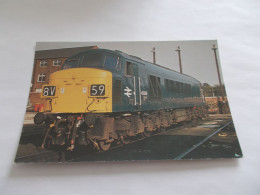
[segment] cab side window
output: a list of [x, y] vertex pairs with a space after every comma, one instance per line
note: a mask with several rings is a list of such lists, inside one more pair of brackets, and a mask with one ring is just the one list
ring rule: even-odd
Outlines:
[[114, 56], [107, 55], [106, 57], [105, 55], [105, 58], [104, 67], [112, 70], [117, 70], [118, 58]]
[[125, 76], [130, 77], [132, 76], [132, 63], [130, 62], [126, 62], [125, 69]]

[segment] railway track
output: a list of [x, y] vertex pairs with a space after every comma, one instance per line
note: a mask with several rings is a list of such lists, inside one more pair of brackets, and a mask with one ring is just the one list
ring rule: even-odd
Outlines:
[[[127, 153], [133, 153], [133, 151], [139, 151], [141, 156], [143, 151], [145, 154], [145, 150], [142, 149], [142, 145], [144, 145], [152, 140], [163, 139], [163, 140], [168, 139], [168, 136], [173, 132], [179, 131], [185, 128], [191, 128], [200, 126], [204, 124], [209, 124], [213, 122], [218, 122], [217, 126], [212, 125], [211, 133], [206, 136], [200, 136], [202, 137], [187, 135], [193, 139], [192, 143], [186, 142], [185, 147], [181, 146], [174, 152], [170, 151], [172, 153], [170, 159], [180, 160], [181, 159], [189, 154], [211, 138], [211, 137], [215, 135], [233, 123], [230, 119], [224, 118], [218, 118], [213, 120], [209, 119], [201, 121], [194, 121], [185, 125], [181, 124], [175, 126], [170, 128], [164, 132], [156, 132], [149, 137], [139, 137], [135, 139], [129, 140], [128, 144], [120, 144], [116, 143], [107, 151], [94, 151], [90, 149], [81, 149], [71, 152], [66, 152], [64, 153], [60, 152], [56, 152], [49, 150], [41, 150], [32, 154], [22, 156], [18, 156], [14, 161], [18, 163], [23, 162], [56, 162], [63, 161], [67, 162], [88, 161], [102, 161], [107, 160], [107, 157], [116, 153], [116, 156], [124, 155], [127, 156]], [[177, 142], [183, 142], [186, 140], [179, 140], [178, 137], [174, 135]], [[169, 147], [159, 146], [162, 150], [169, 149]], [[139, 158], [135, 159], [135, 157], [132, 159], [139, 160]], [[115, 157], [110, 157], [108, 158], [112, 159]], [[169, 141], [174, 142], [171, 140], [167, 140]], [[165, 152], [164, 150], [160, 152]], [[157, 146], [152, 147], [158, 147]]]
[[43, 134], [44, 128], [45, 128], [44, 125], [37, 125], [31, 124], [29, 125], [24, 125], [22, 131], [22, 137], [37, 135], [39, 135]]
[[225, 125], [224, 125], [208, 136], [206, 137], [198, 143], [194, 145], [190, 148], [188, 149], [187, 150], [176, 157], [175, 156], [174, 160], [180, 160], [187, 155], [200, 146], [207, 141], [212, 137], [228, 126], [228, 125], [232, 124], [232, 121], [227, 122]]
[[[231, 124], [232, 124], [232, 121], [228, 120], [228, 122], [226, 118], [220, 118], [215, 121], [220, 121], [225, 122], [220, 127], [214, 130], [214, 132], [207, 136], [201, 139], [195, 144], [192, 145], [192, 147], [190, 147], [180, 154], [176, 154], [174, 158], [171, 159], [179, 160], [181, 159], [197, 148], [208, 140], [212, 137]], [[95, 152], [95, 155], [102, 155], [108, 152], [111, 152], [116, 150], [120, 150], [122, 147], [137, 143], [138, 142], [149, 139], [151, 139], [156, 136], [163, 134], [162, 132], [157, 132], [148, 137], [140, 137], [134, 140], [128, 142], [128, 144], [120, 144], [112, 146], [111, 147], [108, 151], [101, 151]], [[71, 162], [82, 161], [90, 154], [84, 154], [80, 153], [78, 157], [75, 157], [75, 156], [71, 158], [66, 160], [66, 161]], [[178, 128], [183, 126], [183, 125], [179, 124], [167, 130], [166, 132], [167, 134], [167, 131], [173, 131]], [[184, 125], [186, 128], [199, 125], [197, 123], [197, 122], [193, 123], [189, 123], [186, 125]], [[203, 122], [212, 122], [212, 120], [206, 120]]]
[[51, 151], [47, 150], [45, 150], [40, 152], [28, 155], [27, 155], [16, 157], [15, 162], [17, 163], [21, 163], [38, 162], [57, 162], [59, 158], [59, 154], [56, 152]]
[[[104, 151], [100, 150], [99, 151], [95, 151], [95, 154], [101, 154], [105, 153], [109, 151], [113, 151], [114, 150], [119, 149], [127, 145], [133, 144], [141, 141], [155, 136], [160, 134], [162, 132], [155, 131], [157, 132], [152, 132], [154, 133], [150, 136], [148, 137], [144, 137], [139, 135], [136, 137], [138, 138], [134, 137], [135, 139], [133, 140], [128, 140], [127, 144], [120, 143], [115, 145], [112, 145], [108, 151]], [[85, 158], [89, 154], [85, 154], [79, 157], [73, 158], [66, 160], [68, 162], [75, 162], [80, 161]], [[180, 125], [182, 124], [179, 124], [175, 125], [175, 128], [182, 126]]]

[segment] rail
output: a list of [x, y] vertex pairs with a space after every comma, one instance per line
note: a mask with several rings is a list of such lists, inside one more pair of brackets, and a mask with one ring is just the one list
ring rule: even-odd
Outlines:
[[16, 157], [15, 162], [18, 163], [35, 162], [57, 162], [58, 157], [58, 153], [51, 151], [45, 151], [37, 153], [36, 153], [28, 155], [27, 155]]
[[[55, 162], [59, 161], [58, 159], [62, 160], [61, 159], [61, 153], [45, 150], [43, 151], [39, 151], [39, 153], [17, 157], [14, 162], [47, 162]], [[176, 157], [172, 158], [175, 160], [179, 160], [181, 159], [194, 150], [200, 146], [212, 137], [218, 133], [232, 123], [232, 121], [229, 121], [209, 135], [201, 140], [200, 142], [194, 145], [193, 146], [182, 153], [178, 155], [176, 153]], [[78, 161], [83, 159], [90, 154], [86, 154], [85, 151], [83, 155], [81, 152], [77, 154], [72, 156], [65, 156], [69, 157], [65, 160], [68, 162]], [[155, 132], [154, 134], [149, 137], [140, 137], [140, 136], [136, 139], [131, 140], [133, 139], [128, 140], [128, 145], [132, 144], [139, 141], [161, 134], [161, 132]], [[122, 147], [126, 145], [124, 144], [117, 144], [112, 146], [109, 150], [114, 150]], [[172, 127], [168, 130], [173, 130], [173, 129], [184, 125], [180, 124], [179, 124]], [[107, 151], [105, 151], [92, 151], [95, 153], [103, 153]]]
[[189, 149], [187, 150], [183, 153], [174, 158], [174, 160], [179, 160], [181, 159], [188, 154], [204, 143], [213, 136], [219, 132], [232, 123], [232, 121], [230, 121], [224, 125], [220, 128], [216, 130], [216, 131], [211, 134], [195, 145]]
[[45, 128], [44, 125], [36, 125], [32, 124], [34, 125], [25, 125], [22, 130], [22, 137], [35, 135], [39, 135], [42, 134]]

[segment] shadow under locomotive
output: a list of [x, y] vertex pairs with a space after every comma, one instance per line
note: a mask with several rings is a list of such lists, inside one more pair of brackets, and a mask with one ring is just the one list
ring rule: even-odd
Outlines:
[[[103, 152], [91, 152], [87, 154], [85, 149], [79, 150], [75, 153], [68, 154], [66, 161], [116, 161], [149, 160], [165, 160], [174, 159], [181, 154], [185, 152], [205, 138], [205, 136], [183, 135], [171, 135], [166, 132], [165, 133], [161, 133], [154, 136], [133, 142], [126, 145], [122, 145], [119, 147], [112, 147], [109, 151]], [[237, 137], [234, 138], [234, 131], [229, 132], [229, 136], [227, 136], [225, 140], [217, 140], [223, 133], [215, 135], [212, 139], [210, 139], [203, 144], [195, 150], [188, 154], [182, 159], [191, 159], [214, 158], [237, 158], [242, 156], [242, 152], [239, 145]], [[174, 132], [174, 129], [171, 129], [170, 132]]]
[[[76, 161], [102, 161], [147, 160], [174, 159], [188, 150], [209, 135], [215, 132], [218, 128], [223, 126], [226, 122], [230, 120], [230, 117], [218, 117], [212, 118], [212, 115], [210, 119], [204, 120], [194, 121], [190, 123], [175, 125], [164, 130], [164, 132], [156, 131], [149, 137], [144, 137], [141, 135], [131, 137], [124, 143], [118, 141], [111, 144], [111, 149], [107, 151], [99, 151], [91, 145], [77, 145], [73, 151], [66, 151], [66, 145], [50, 145], [50, 150], [42, 149], [40, 148], [42, 137], [42, 135], [25, 136], [21, 139], [16, 162], [46, 162], [57, 162], [61, 161], [65, 162]], [[219, 133], [212, 137], [195, 150], [187, 154], [183, 159], [217, 158], [237, 158], [242, 156], [242, 154], [235, 131], [234, 127], [231, 123]], [[31, 156], [30, 158], [27, 157], [23, 158], [23, 150], [26, 150], [24, 154]], [[57, 156], [52, 152], [48, 155], [47, 151], [52, 151], [57, 152]]]

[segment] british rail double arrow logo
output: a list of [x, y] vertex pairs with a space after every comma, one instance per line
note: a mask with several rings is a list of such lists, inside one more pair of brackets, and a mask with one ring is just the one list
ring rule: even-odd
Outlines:
[[125, 95], [129, 98], [132, 94], [132, 90], [129, 88], [127, 87], [123, 90], [125, 91], [124, 95]]

